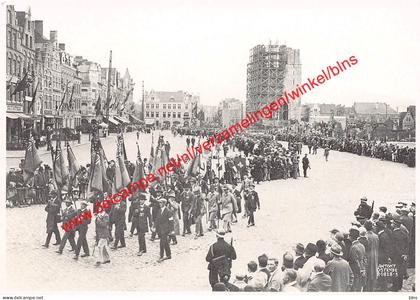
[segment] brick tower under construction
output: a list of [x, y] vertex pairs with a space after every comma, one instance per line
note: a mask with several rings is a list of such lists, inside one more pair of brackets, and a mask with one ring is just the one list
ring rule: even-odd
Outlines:
[[[300, 53], [298, 49], [293, 49], [284, 45], [276, 45], [270, 44], [268, 45], [258, 45], [250, 50], [249, 62], [247, 66], [247, 91], [246, 112], [252, 112], [282, 96], [284, 91], [291, 91], [296, 85], [301, 83], [301, 70]], [[301, 99], [299, 98], [282, 107], [280, 110], [273, 114], [273, 119], [264, 121], [265, 125], [269, 125], [278, 126], [286, 120], [300, 120], [300, 115]]]

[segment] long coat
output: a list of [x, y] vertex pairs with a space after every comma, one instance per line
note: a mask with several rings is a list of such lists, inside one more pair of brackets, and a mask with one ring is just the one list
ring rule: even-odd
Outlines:
[[138, 233], [143, 234], [141, 233], [145, 233], [149, 231], [149, 226], [152, 227], [152, 219], [149, 206], [145, 205], [142, 206], [139, 204], [133, 209], [132, 218], [137, 220], [136, 224]]
[[324, 273], [320, 273], [315, 275], [313, 279], [309, 283], [307, 291], [310, 292], [326, 292], [331, 291], [331, 289], [332, 281], [330, 276]]
[[386, 229], [379, 232], [378, 235], [379, 242], [378, 247], [378, 263], [387, 263], [388, 259], [392, 257], [393, 251], [393, 246], [391, 236], [392, 232], [388, 229]]
[[123, 227], [124, 231], [125, 230], [127, 229], [126, 222], [126, 214], [125, 216], [126, 210], [126, 206], [125, 202], [121, 202], [119, 207], [113, 206], [112, 211], [112, 215], [111, 220], [115, 225], [117, 227]]
[[180, 206], [180, 204], [175, 201], [169, 199], [170, 203], [168, 206], [168, 210], [169, 208], [173, 215], [173, 222], [174, 226], [173, 233], [175, 235], [180, 235], [180, 224], [178, 215], [178, 211]]
[[328, 274], [332, 278], [332, 283], [331, 290], [334, 292], [346, 292], [350, 291], [353, 281], [353, 273], [348, 262], [341, 258], [335, 258], [328, 262], [325, 269], [324, 268], [324, 273]]
[[54, 228], [57, 228], [58, 214], [60, 210], [59, 206], [57, 203], [50, 201], [45, 208], [46, 213], [47, 211], [46, 228], [46, 233], [49, 233], [54, 231]]
[[373, 232], [371, 231], [367, 231], [366, 236], [368, 241], [368, 245], [366, 250], [367, 262], [368, 263], [367, 270], [367, 278], [373, 280], [375, 280], [377, 277], [378, 258], [379, 240], [378, 236]]
[[157, 232], [159, 236], [169, 235], [173, 230], [174, 225], [173, 222], [173, 215], [171, 211], [167, 208], [164, 208], [158, 213], [156, 225], [156, 232]]

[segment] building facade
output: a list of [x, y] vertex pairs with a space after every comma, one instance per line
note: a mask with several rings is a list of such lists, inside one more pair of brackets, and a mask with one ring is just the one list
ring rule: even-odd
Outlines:
[[[6, 116], [7, 130], [6, 135], [7, 149], [21, 146], [25, 135], [36, 121], [32, 114], [28, 113], [35, 88], [34, 84], [35, 80], [36, 54], [34, 44], [34, 24], [31, 18], [31, 11], [15, 11], [13, 4], [6, 6], [6, 90]], [[24, 83], [23, 91], [15, 92], [19, 83]]]
[[[284, 45], [276, 45], [271, 44], [267, 45], [258, 45], [250, 50], [249, 62], [247, 66], [247, 89], [246, 112], [253, 112], [277, 99], [283, 95], [284, 91], [291, 91], [296, 85], [301, 83], [301, 70], [300, 51], [297, 49], [293, 49]], [[300, 113], [301, 99], [299, 98], [282, 107], [276, 112], [274, 112], [271, 120], [265, 120], [262, 122], [273, 125], [279, 125], [281, 121], [290, 120], [300, 120]]]
[[169, 127], [176, 125], [185, 126], [191, 126], [193, 119], [193, 110], [199, 102], [199, 97], [195, 95], [182, 91], [182, 90], [174, 92], [158, 91], [151, 90], [150, 92], [145, 92], [145, 110], [144, 114], [145, 118], [145, 123], [148, 125], [162, 126]]
[[219, 109], [221, 112], [221, 123], [224, 128], [228, 127], [239, 122], [243, 119], [244, 115], [243, 103], [240, 100], [232, 98], [228, 98], [223, 100], [219, 103]]

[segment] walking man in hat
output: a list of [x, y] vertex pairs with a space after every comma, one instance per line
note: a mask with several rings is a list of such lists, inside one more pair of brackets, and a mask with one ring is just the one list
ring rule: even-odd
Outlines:
[[78, 230], [79, 234], [76, 246], [75, 255], [74, 259], [77, 260], [79, 256], [81, 248], [83, 247], [84, 254], [81, 255], [81, 257], [85, 257], [90, 256], [89, 252], [89, 248], [86, 237], [88, 229], [88, 224], [90, 224], [91, 220], [90, 218], [79, 217], [81, 215], [85, 216], [85, 214], [83, 214], [87, 212], [87, 206], [88, 206], [87, 202], [83, 201], [81, 203], [81, 209], [79, 210], [78, 211], [77, 215], [81, 221], [77, 227], [77, 232]]
[[206, 258], [207, 263], [208, 261], [209, 278], [209, 282], [212, 288], [213, 288], [216, 283], [222, 281], [223, 277], [230, 277], [231, 274], [232, 260], [235, 260], [237, 256], [234, 247], [230, 244], [227, 243], [224, 239], [225, 235], [225, 231], [220, 230], [216, 232], [217, 242], [211, 245], [209, 249]]
[[[76, 247], [75, 238], [75, 229], [73, 228], [69, 228], [67, 232], [63, 235], [59, 248], [56, 252], [61, 255], [66, 244], [67, 240], [69, 240], [72, 250], [73, 251], [75, 251]], [[72, 201], [71, 200], [67, 198], [65, 201], [66, 208], [63, 210], [62, 215], [62, 223], [65, 224], [67, 223], [76, 216], [76, 212], [72, 205]]]
[[109, 216], [105, 210], [102, 210], [97, 216], [95, 220], [96, 242], [96, 246], [98, 249], [98, 255], [96, 265], [105, 264], [110, 262], [110, 254], [109, 256], [110, 251], [108, 245], [110, 236], [109, 229], [109, 225], [110, 221]]
[[[159, 263], [167, 259], [171, 259], [171, 251], [168, 239], [168, 235], [173, 231], [173, 217], [172, 213], [166, 206], [167, 200], [163, 198], [159, 198], [159, 202], [161, 209], [158, 215], [156, 225], [156, 231], [160, 239], [160, 257], [158, 261]], [[164, 254], [167, 256], [164, 258]]]
[[223, 221], [223, 227], [225, 232], [231, 232], [232, 215], [234, 211], [238, 211], [236, 206], [237, 204], [235, 199], [233, 195], [229, 191], [228, 187], [225, 184], [222, 189], [223, 189], [223, 192], [221, 198], [221, 217]]
[[306, 153], [303, 159], [302, 157], [302, 163], [303, 167], [304, 177], [307, 177], [307, 169], [311, 167], [310, 166], [309, 160]]
[[145, 237], [145, 233], [149, 231], [149, 227], [152, 228], [152, 219], [149, 206], [145, 205], [146, 197], [145, 193], [140, 193], [138, 196], [139, 205], [133, 211], [133, 218], [138, 218], [137, 227], [138, 239], [139, 247], [139, 251], [136, 255], [140, 256], [147, 252], [146, 245]]
[[57, 242], [53, 245], [59, 245], [61, 242], [60, 232], [59, 232], [57, 224], [59, 222], [60, 202], [57, 196], [57, 193], [54, 189], [50, 194], [51, 199], [49, 200], [47, 206], [44, 208], [47, 213], [46, 225], [47, 229], [47, 236], [46, 241], [44, 245], [42, 245], [43, 247], [48, 248], [53, 233], [54, 233], [56, 241]]
[[257, 208], [260, 209], [260, 205], [258, 193], [255, 190], [255, 184], [251, 182], [250, 186], [250, 190], [245, 192], [244, 197], [245, 198], [246, 198], [245, 202], [247, 206], [248, 214], [248, 223], [247, 227], [254, 226], [255, 226], [254, 212], [255, 212]]

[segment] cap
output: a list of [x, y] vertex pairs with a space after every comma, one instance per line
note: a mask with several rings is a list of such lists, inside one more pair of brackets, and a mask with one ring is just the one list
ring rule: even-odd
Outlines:
[[360, 200], [364, 202], [368, 201], [367, 200], [367, 197], [365, 196], [363, 196]]
[[335, 234], [338, 232], [339, 232], [339, 230], [335, 228], [334, 227], [331, 231], [330, 229], [330, 233]]
[[344, 255], [343, 254], [342, 249], [338, 244], [333, 244], [330, 250], [330, 251], [333, 255], [340, 256]]
[[221, 229], [222, 230], [218, 230], [216, 233], [216, 236], [219, 238], [224, 238], [225, 234], [225, 231]]

